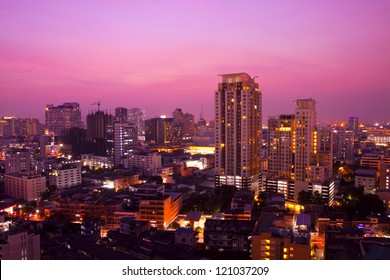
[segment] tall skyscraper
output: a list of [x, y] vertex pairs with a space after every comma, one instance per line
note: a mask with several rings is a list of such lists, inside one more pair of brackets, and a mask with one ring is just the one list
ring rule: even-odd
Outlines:
[[92, 152], [98, 155], [106, 155], [106, 149], [105, 145], [106, 139], [106, 127], [113, 124], [113, 117], [111, 114], [105, 113], [102, 111], [97, 111], [87, 115], [87, 139], [91, 144]]
[[350, 117], [349, 118], [348, 124], [347, 126], [347, 130], [355, 132], [354, 133], [354, 137], [357, 138], [358, 138], [359, 128], [359, 124], [358, 117], [354, 116]]
[[50, 104], [46, 106], [45, 111], [45, 123], [48, 130], [55, 133], [55, 135], [62, 136], [64, 135], [66, 129], [74, 127], [79, 127], [79, 128], [83, 127], [81, 119], [81, 114], [80, 105], [77, 103], [64, 103], [64, 104], [57, 106]]
[[187, 137], [193, 137], [195, 133], [194, 115], [187, 113], [183, 113], [181, 108], [176, 108], [172, 113], [173, 118], [174, 134], [174, 138], [175, 138], [180, 141], [176, 141], [176, 142], [180, 142]]
[[216, 175], [215, 182], [216, 186], [227, 185], [234, 185], [240, 188], [249, 188], [254, 191], [258, 191], [260, 179], [260, 163], [262, 140], [261, 141], [262, 123], [262, 95], [254, 78], [245, 73], [221, 74], [222, 82], [218, 84], [218, 89], [215, 94], [215, 114], [216, 160], [215, 158]]
[[159, 118], [153, 118], [146, 120], [145, 125], [145, 138], [146, 142], [157, 144], [167, 144], [172, 142], [173, 132], [173, 118], [167, 118], [163, 116]]
[[312, 154], [317, 152], [317, 148], [316, 144], [317, 140], [316, 127], [316, 103], [314, 99], [298, 99], [296, 102], [296, 145], [295, 168], [295, 181], [302, 182], [307, 181], [307, 176], [306, 169], [311, 163]]
[[290, 179], [294, 179], [295, 146], [295, 132], [296, 126], [295, 115], [279, 115], [281, 116], [268, 118], [268, 132], [267, 136], [268, 142], [268, 176], [273, 178]]
[[138, 137], [137, 133], [137, 129], [135, 125], [128, 123], [114, 122], [113, 125], [108, 125], [106, 128], [106, 144], [107, 154], [113, 156], [114, 160], [114, 165], [117, 166], [122, 163], [121, 162], [122, 157], [126, 156], [137, 148], [137, 142], [138, 144], [137, 137]]
[[138, 136], [144, 136], [145, 134], [145, 112], [143, 109], [137, 108], [130, 108], [132, 109], [128, 109], [128, 116], [127, 121], [132, 123], [136, 125], [138, 133]]

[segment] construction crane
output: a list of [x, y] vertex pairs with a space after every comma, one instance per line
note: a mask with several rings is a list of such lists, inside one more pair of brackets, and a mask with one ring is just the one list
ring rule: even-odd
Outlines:
[[89, 105], [97, 105], [98, 107], [98, 113], [100, 109], [100, 106], [101, 102], [99, 101], [91, 104]]

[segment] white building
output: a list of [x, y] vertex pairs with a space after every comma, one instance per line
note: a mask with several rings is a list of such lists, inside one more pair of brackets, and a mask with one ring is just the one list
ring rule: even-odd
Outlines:
[[124, 158], [124, 167], [127, 168], [134, 169], [132, 170], [137, 171], [143, 176], [151, 176], [160, 175], [159, 172], [161, 169], [162, 165], [161, 156], [156, 153], [140, 153], [138, 154], [129, 154], [125, 160]]
[[369, 170], [359, 169], [355, 171], [355, 187], [363, 187], [365, 193], [370, 193], [375, 194], [377, 190], [377, 171], [375, 170]]
[[80, 185], [82, 180], [81, 179], [81, 168], [79, 167], [72, 167], [74, 168], [53, 169], [51, 173], [49, 175], [49, 179], [50, 185], [55, 185], [59, 189], [60, 189], [77, 185]]
[[94, 167], [103, 168], [111, 168], [114, 166], [112, 161], [111, 161], [109, 157], [95, 155], [93, 154], [82, 154], [81, 156], [82, 166], [88, 166], [91, 168], [96, 168]]
[[11, 173], [5, 175], [4, 179], [5, 183], [5, 194], [16, 199], [21, 199], [29, 201], [38, 200], [40, 197], [41, 193], [46, 191], [46, 177], [37, 174], [25, 173]]

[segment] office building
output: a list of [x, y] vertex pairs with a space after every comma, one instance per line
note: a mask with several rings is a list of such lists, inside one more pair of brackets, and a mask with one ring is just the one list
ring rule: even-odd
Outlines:
[[122, 163], [122, 158], [133, 152], [137, 149], [138, 143], [137, 139], [138, 135], [137, 129], [135, 125], [128, 123], [118, 122], [114, 122], [113, 125], [108, 125], [106, 128], [106, 143], [107, 155], [113, 156], [114, 161], [114, 165], [117, 166]]
[[83, 127], [81, 119], [81, 114], [80, 105], [77, 103], [64, 103], [61, 105], [55, 106], [51, 104], [47, 105], [45, 109], [45, 124], [49, 132], [54, 132], [55, 135], [64, 136], [65, 130], [73, 127], [77, 127], [81, 128]]
[[218, 89], [215, 94], [215, 138], [216, 155], [215, 164], [216, 169], [215, 186], [229, 185], [233, 185], [239, 188], [247, 188], [257, 192], [259, 187], [260, 175], [260, 162], [262, 141], [261, 137], [262, 127], [262, 95], [254, 78], [245, 73], [221, 74], [222, 81], [218, 85]]

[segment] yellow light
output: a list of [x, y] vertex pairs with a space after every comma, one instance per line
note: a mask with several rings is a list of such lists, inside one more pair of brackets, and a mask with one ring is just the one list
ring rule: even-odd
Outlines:
[[269, 247], [268, 245], [264, 247], [268, 250], [270, 250], [270, 246]]
[[231, 100], [231, 101], [233, 104], [235, 100], [234, 99], [233, 97]]
[[287, 259], [287, 255], [285, 253], [283, 256], [283, 259]]
[[285, 249], [284, 247], [283, 252], [286, 253], [288, 249], [286, 247]]

